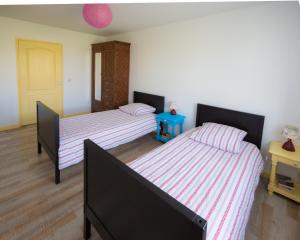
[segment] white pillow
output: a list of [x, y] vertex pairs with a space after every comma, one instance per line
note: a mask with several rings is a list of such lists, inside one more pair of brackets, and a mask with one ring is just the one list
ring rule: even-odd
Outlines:
[[140, 103], [132, 103], [127, 105], [121, 106], [119, 108], [120, 110], [126, 113], [130, 114], [134, 116], [138, 116], [147, 114], [155, 112], [156, 110], [155, 108], [146, 104]]
[[242, 141], [247, 134], [248, 133], [244, 131], [236, 128], [225, 125], [214, 123], [204, 123], [202, 127], [201, 127], [189, 137], [195, 141], [203, 143], [222, 150], [225, 151], [233, 153], [239, 153], [240, 149], [240, 146]]

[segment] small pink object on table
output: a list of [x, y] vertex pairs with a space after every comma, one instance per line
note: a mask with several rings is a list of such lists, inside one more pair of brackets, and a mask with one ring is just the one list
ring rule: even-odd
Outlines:
[[282, 146], [283, 149], [287, 151], [294, 152], [295, 152], [295, 147], [291, 139], [288, 139]]

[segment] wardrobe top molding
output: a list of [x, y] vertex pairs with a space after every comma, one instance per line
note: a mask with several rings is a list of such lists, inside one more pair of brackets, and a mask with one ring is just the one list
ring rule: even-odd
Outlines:
[[131, 43], [118, 41], [114, 40], [114, 41], [103, 42], [91, 44], [92, 46], [93, 51], [99, 51], [104, 50], [108, 48], [113, 48], [117, 45], [122, 45], [130, 47]]

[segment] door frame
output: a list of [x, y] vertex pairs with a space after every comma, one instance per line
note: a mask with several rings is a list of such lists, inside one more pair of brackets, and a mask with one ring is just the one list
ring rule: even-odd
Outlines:
[[63, 51], [64, 51], [62, 43], [54, 42], [40, 40], [21, 38], [16, 38], [16, 75], [18, 87], [17, 94], [18, 92], [18, 103], [19, 107], [18, 108], [19, 120], [18, 125], [19, 127], [24, 126], [22, 123], [22, 113], [21, 115], [22, 110], [21, 103], [22, 100], [21, 95], [22, 97], [21, 90], [21, 86], [20, 69], [20, 65], [19, 56], [20, 58], [19, 49], [19, 42], [22, 41], [29, 41], [33, 42], [42, 43], [55, 44], [60, 46], [61, 50], [60, 59], [61, 57], [61, 77], [60, 75], [61, 81], [61, 112], [57, 113], [62, 117], [64, 114], [64, 64]]

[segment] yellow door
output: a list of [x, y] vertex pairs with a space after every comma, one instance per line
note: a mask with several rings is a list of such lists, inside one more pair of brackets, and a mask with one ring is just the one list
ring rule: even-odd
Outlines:
[[63, 114], [63, 89], [62, 82], [63, 84], [62, 75], [62, 45], [54, 43], [36, 41], [26, 40], [17, 40], [17, 47], [18, 71], [19, 84], [20, 112], [20, 121], [21, 125], [31, 124], [36, 122], [36, 101], [41, 101], [55, 111], [61, 115]]

